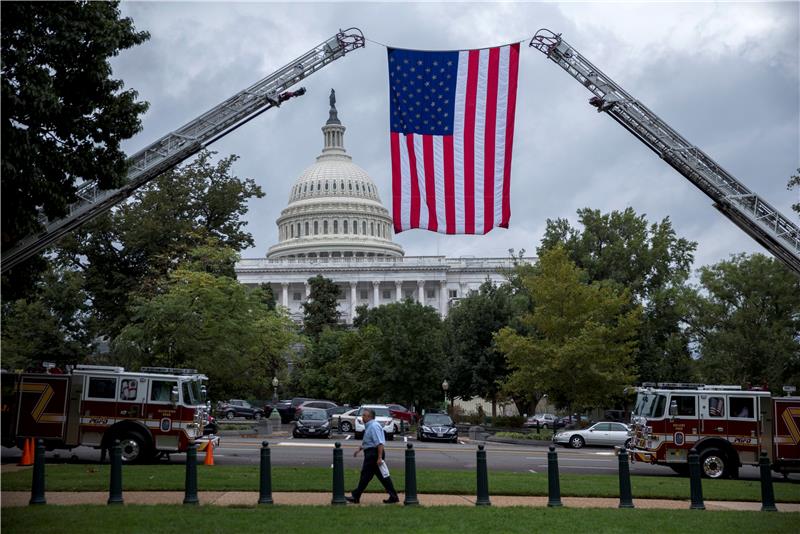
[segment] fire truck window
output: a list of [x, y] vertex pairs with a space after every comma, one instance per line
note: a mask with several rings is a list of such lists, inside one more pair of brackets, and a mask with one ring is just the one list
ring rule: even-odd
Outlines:
[[123, 401], [135, 401], [137, 397], [138, 389], [138, 383], [137, 379], [122, 379], [120, 385], [120, 392], [119, 399]]
[[725, 405], [724, 398], [720, 397], [710, 397], [708, 407], [709, 417], [725, 417]]
[[192, 398], [190, 390], [190, 385], [188, 381], [182, 383], [182, 387], [183, 401], [186, 404], [197, 404], [197, 402]]
[[152, 382], [150, 400], [158, 402], [170, 402], [170, 394], [173, 386], [177, 386], [177, 383], [173, 381], [169, 381], [153, 380]]
[[695, 416], [696, 414], [695, 408], [696, 402], [696, 397], [692, 395], [687, 396], [673, 395], [670, 401], [676, 401], [678, 410], [677, 411], [677, 416]]
[[754, 399], [745, 397], [729, 397], [730, 407], [730, 417], [743, 418], [754, 418]]
[[87, 396], [92, 398], [109, 399], [114, 399], [116, 395], [116, 378], [110, 378], [90, 377], [89, 380], [88, 394]]

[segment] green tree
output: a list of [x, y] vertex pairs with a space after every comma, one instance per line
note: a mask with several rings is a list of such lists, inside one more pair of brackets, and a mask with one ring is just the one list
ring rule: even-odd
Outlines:
[[512, 370], [509, 379], [510, 386], [517, 390], [538, 390], [546, 392], [557, 404], [573, 407], [603, 406], [612, 398], [620, 396], [624, 387], [632, 382], [635, 376], [633, 358], [641, 312], [638, 307], [631, 307], [630, 298], [626, 291], [604, 283], [588, 283], [584, 272], [575, 266], [561, 247], [543, 252], [539, 260], [535, 274], [524, 278], [523, 282], [531, 294], [535, 306], [532, 313], [525, 314], [522, 320], [533, 334], [524, 336], [509, 327], [503, 328], [496, 336], [498, 348], [506, 354]]
[[340, 294], [340, 288], [330, 279], [318, 275], [308, 279], [310, 292], [307, 301], [303, 303], [304, 317], [304, 333], [315, 341], [326, 327], [335, 327], [338, 323], [340, 313], [337, 308], [337, 300]]
[[297, 362], [296, 369], [298, 373], [298, 387], [303, 395], [316, 398], [343, 399], [342, 394], [343, 390], [352, 395], [352, 388], [349, 388], [342, 383], [343, 378], [340, 372], [341, 361], [348, 347], [354, 346], [351, 339], [358, 332], [324, 327], [317, 340], [308, 342], [304, 356]]
[[444, 324], [448, 364], [446, 372], [449, 383], [449, 390], [452, 395], [467, 398], [478, 396], [492, 400], [492, 416], [496, 417], [496, 402], [508, 373], [507, 361], [504, 354], [496, 349], [494, 338], [495, 333], [509, 324], [516, 311], [513, 306], [512, 289], [509, 284], [497, 286], [488, 281], [483, 283], [477, 291], [460, 300], [456, 306], [451, 309]]
[[[796, 188], [800, 189], [800, 168], [798, 168], [795, 174], [790, 177], [787, 184], [787, 189], [792, 190]], [[800, 200], [792, 205], [792, 209], [800, 216]]]
[[[97, 181], [103, 189], [120, 185], [127, 172], [126, 156], [120, 148], [121, 141], [131, 137], [141, 129], [139, 117], [148, 107], [133, 90], [123, 90], [123, 81], [111, 78], [112, 71], [109, 59], [124, 50], [144, 42], [150, 36], [145, 32], [136, 32], [131, 18], [121, 18], [117, 2], [82, 2], [3, 2], [0, 8], [0, 42], [2, 46], [2, 188], [2, 247], [4, 251], [23, 237], [38, 230], [38, 210], [51, 218], [63, 216], [69, 204], [77, 200], [75, 186], [83, 181]], [[19, 285], [20, 280], [30, 281], [31, 264], [18, 267], [4, 278], [3, 294], [7, 298], [17, 297], [30, 286]]]
[[782, 385], [793, 384], [800, 387], [800, 280], [775, 259], [760, 254], [740, 255], [700, 269], [700, 290], [692, 303], [690, 316], [691, 332], [696, 342], [702, 379], [711, 383], [767, 385], [775, 392], [780, 392]]
[[657, 223], [649, 224], [644, 215], [637, 215], [632, 208], [606, 214], [585, 207], [577, 212], [582, 229], [572, 227], [567, 219], [548, 220], [544, 237], [538, 250], [539, 254], [558, 246], [563, 246], [572, 261], [587, 274], [589, 282], [604, 281], [628, 289], [632, 304], [643, 306], [644, 312], [638, 347], [635, 357], [640, 379], [648, 381], [688, 381], [691, 377], [692, 370], [689, 338], [683, 321], [687, 312], [687, 299], [692, 296], [685, 286], [690, 274], [696, 243], [677, 236], [668, 217]]

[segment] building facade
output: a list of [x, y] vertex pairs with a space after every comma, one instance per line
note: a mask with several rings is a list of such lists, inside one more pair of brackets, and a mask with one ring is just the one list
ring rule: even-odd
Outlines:
[[265, 258], [243, 259], [235, 265], [239, 282], [250, 285], [270, 284], [278, 302], [296, 319], [302, 318], [302, 305], [309, 295], [308, 279], [317, 275], [332, 279], [340, 288], [339, 310], [343, 322], [352, 323], [357, 306], [373, 307], [409, 299], [434, 307], [444, 318], [453, 304], [486, 281], [501, 283], [513, 265], [510, 258], [449, 258], [442, 256], [406, 256], [402, 247], [392, 241], [393, 233], [391, 216], [381, 202], [374, 182], [363, 169], [354, 163], [344, 148], [345, 127], [339, 119], [332, 92], [330, 115], [322, 129], [324, 141], [322, 152], [313, 164], [303, 172], [292, 187], [288, 204], [278, 219], [278, 243], [270, 247]]

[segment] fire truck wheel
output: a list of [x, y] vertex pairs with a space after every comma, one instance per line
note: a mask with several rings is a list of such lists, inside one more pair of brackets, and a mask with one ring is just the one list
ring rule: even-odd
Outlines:
[[226, 419], [230, 420], [234, 419], [235, 415], [233, 411], [227, 411], [225, 415]]
[[705, 450], [701, 453], [700, 460], [701, 469], [704, 476], [714, 479], [726, 478], [730, 472], [726, 464], [727, 459], [724, 453], [718, 449], [710, 448]]
[[575, 435], [570, 438], [569, 442], [571, 447], [576, 449], [580, 449], [581, 448], [585, 445], [585, 441], [584, 438], [579, 435]]
[[143, 436], [134, 432], [129, 432], [121, 436], [120, 441], [122, 457], [122, 461], [125, 463], [135, 463], [144, 461], [149, 456], [147, 442]]

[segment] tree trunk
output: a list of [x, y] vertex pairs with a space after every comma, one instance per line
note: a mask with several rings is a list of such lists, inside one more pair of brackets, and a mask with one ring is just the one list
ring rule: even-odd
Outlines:
[[492, 418], [493, 422], [494, 422], [497, 416], [497, 395], [495, 392], [492, 397]]

